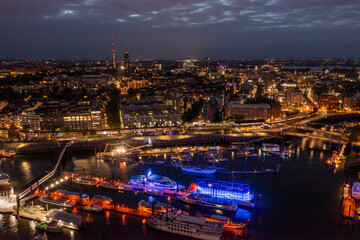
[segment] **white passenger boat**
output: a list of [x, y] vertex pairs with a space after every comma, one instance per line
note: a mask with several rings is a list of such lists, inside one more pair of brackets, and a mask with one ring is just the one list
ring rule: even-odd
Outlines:
[[40, 196], [40, 202], [41, 202], [58, 206], [65, 207], [73, 207], [75, 204], [76, 203], [70, 200], [66, 200], [61, 198], [56, 198], [48, 196]]
[[218, 222], [212, 222], [200, 217], [190, 216], [184, 214], [169, 212], [158, 212], [153, 216], [147, 217], [147, 222], [150, 227], [163, 231], [180, 235], [197, 239], [210, 240], [219, 240], [222, 238], [224, 229], [224, 223]]
[[131, 185], [127, 184], [120, 183], [116, 182], [108, 182], [102, 181], [104, 182], [100, 182], [99, 185], [101, 187], [122, 191], [132, 191], [133, 189], [133, 187]]
[[160, 211], [166, 211], [167, 209], [171, 209], [171, 204], [163, 203], [159, 202], [155, 202], [153, 203], [143, 200], [141, 200], [138, 204], [139, 211], [140, 210], [151, 212], [152, 212], [153, 208], [155, 212]]
[[4, 173], [0, 173], [0, 186], [7, 185], [9, 183], [10, 177], [8, 174]]
[[138, 175], [134, 176], [130, 179], [129, 184], [133, 186], [133, 187], [138, 186], [146, 187], [151, 189], [158, 190], [178, 190], [186, 188], [175, 181], [170, 180], [169, 178], [161, 175], [153, 174], [150, 169], [149, 169], [146, 175]]
[[352, 188], [352, 197], [355, 199], [360, 199], [360, 182], [354, 182]]
[[189, 166], [181, 165], [180, 167], [182, 171], [190, 173], [203, 174], [213, 174], [217, 171], [216, 167], [209, 166], [209, 167], [204, 166], [200, 167], [201, 166]]
[[91, 186], [93, 186], [97, 185], [98, 181], [94, 179], [83, 177], [77, 177], [77, 178], [73, 180], [75, 182], [79, 184]]
[[190, 204], [204, 207], [209, 208], [217, 209], [232, 212], [236, 212], [238, 208], [238, 206], [234, 201], [230, 200], [220, 199], [222, 198], [205, 197], [195, 194], [191, 194], [187, 196], [178, 196], [178, 199], [188, 204]]

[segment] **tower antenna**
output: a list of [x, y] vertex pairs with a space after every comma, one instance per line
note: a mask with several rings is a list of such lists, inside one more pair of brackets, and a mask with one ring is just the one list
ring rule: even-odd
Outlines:
[[115, 55], [116, 51], [115, 46], [115, 41], [114, 34], [112, 34], [112, 48], [113, 62], [113, 68], [116, 69], [116, 53]]

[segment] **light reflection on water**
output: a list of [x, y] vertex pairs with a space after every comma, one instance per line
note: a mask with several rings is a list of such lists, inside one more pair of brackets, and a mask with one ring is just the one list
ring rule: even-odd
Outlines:
[[[235, 214], [223, 213], [237, 220], [251, 219], [252, 223], [251, 230], [256, 236], [265, 237], [267, 232], [263, 230], [273, 228], [273, 232], [279, 232], [280, 236], [288, 234], [292, 226], [298, 226], [299, 230], [303, 229], [309, 232], [314, 232], [324, 229], [332, 233], [336, 228], [329, 227], [338, 218], [338, 196], [340, 191], [337, 185], [339, 181], [332, 178], [323, 164], [313, 164], [327, 158], [331, 153], [314, 150], [307, 150], [306, 145], [321, 146], [321, 142], [314, 144], [303, 138], [291, 144], [296, 147], [296, 153], [292, 158], [284, 160], [282, 171], [278, 177], [257, 175], [245, 176], [216, 174], [210, 177], [225, 180], [232, 180], [250, 184], [251, 190], [263, 195], [262, 207], [258, 210], [239, 208]], [[106, 211], [104, 214], [85, 214], [86, 218], [92, 226], [83, 231], [66, 230], [54, 239], [62, 239], [65, 235], [66, 239], [89, 239], [89, 235], [95, 239], [101, 239], [105, 230], [107, 239], [115, 239], [122, 235], [126, 239], [143, 239], [149, 234], [149, 239], [161, 239], [167, 236], [148, 228], [142, 219], [123, 214]], [[132, 175], [145, 173], [149, 166], [98, 160], [93, 156], [83, 155], [78, 155], [65, 163], [65, 170], [80, 172], [84, 169], [87, 174], [109, 178], [113, 176], [127, 182]], [[44, 170], [45, 166], [44, 162], [49, 157], [37, 157], [37, 159], [24, 159], [18, 158], [4, 164], [4, 171], [12, 172], [12, 180], [20, 184], [32, 179]], [[24, 219], [19, 222], [14, 216], [0, 214], [0, 233], [10, 237], [21, 236], [18, 232], [19, 225], [26, 223], [21, 229], [26, 229], [29, 238], [47, 239], [47, 234], [35, 231], [34, 224]], [[141, 199], [149, 199], [142, 193], [124, 193], [98, 188], [89, 188], [83, 187], [81, 191], [90, 195], [99, 194], [111, 197], [118, 203], [134, 208]], [[154, 173], [166, 176], [186, 186], [204, 176], [188, 175], [171, 168], [156, 166], [151, 166]], [[318, 223], [310, 224], [293, 217], [294, 209], [304, 209], [305, 204], [309, 209], [323, 213], [314, 216], [305, 210], [303, 214], [310, 220], [313, 216]], [[233, 152], [224, 152], [224, 157], [230, 158], [229, 169], [242, 171], [245, 159], [237, 159]], [[262, 158], [249, 158], [246, 162], [246, 170], [261, 169], [262, 165]], [[172, 200], [172, 204], [176, 207], [180, 207], [185, 211], [194, 213], [194, 208], [184, 204], [176, 200]], [[278, 158], [266, 158], [265, 168], [273, 168], [278, 162]], [[79, 191], [79, 186], [74, 183], [61, 186], [71, 191]], [[160, 154], [157, 160], [164, 161], [171, 156]], [[322, 208], [322, 203], [326, 197], [327, 205]], [[215, 211], [203, 211], [213, 214], [222, 214]], [[279, 215], [288, 221], [279, 222]], [[156, 160], [143, 157], [144, 161], [152, 161]], [[195, 153], [193, 158], [195, 163], [198, 155]], [[174, 240], [179, 238], [171, 234]], [[317, 209], [311, 209], [312, 204]], [[342, 174], [341, 170], [335, 174]], [[318, 181], [319, 177], [325, 181]], [[162, 201], [169, 201], [165, 197]], [[79, 210], [79, 215], [84, 213]], [[304, 192], [298, 192], [299, 188]]]

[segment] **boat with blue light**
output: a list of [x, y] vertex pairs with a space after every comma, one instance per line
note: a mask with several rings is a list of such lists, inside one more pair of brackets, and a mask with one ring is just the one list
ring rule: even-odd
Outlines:
[[175, 181], [170, 180], [168, 177], [156, 174], [152, 174], [151, 169], [149, 169], [146, 175], [138, 175], [134, 176], [130, 179], [129, 184], [136, 186], [149, 187], [147, 188], [162, 190], [180, 190], [185, 188], [184, 186], [179, 184]]
[[352, 188], [352, 197], [355, 199], [360, 199], [360, 182], [354, 182]]
[[277, 144], [263, 143], [262, 146], [262, 148], [261, 148], [263, 152], [280, 152], [280, 146]]
[[150, 196], [157, 197], [161, 197], [163, 196], [163, 192], [156, 189], [146, 189], [144, 192], [145, 194]]
[[255, 207], [255, 204], [253, 202], [254, 198], [253, 194], [251, 194], [249, 185], [235, 182], [231, 181], [221, 181], [209, 179], [199, 179], [196, 184], [192, 184], [189, 189], [190, 191], [194, 193], [221, 199], [227, 199], [236, 201], [239, 205], [251, 207]]
[[212, 208], [231, 212], [236, 212], [238, 208], [238, 205], [232, 200], [223, 199], [219, 198], [208, 197], [204, 197], [197, 194], [191, 194], [187, 196], [178, 196], [178, 199], [188, 204], [190, 204], [204, 207], [208, 208]]

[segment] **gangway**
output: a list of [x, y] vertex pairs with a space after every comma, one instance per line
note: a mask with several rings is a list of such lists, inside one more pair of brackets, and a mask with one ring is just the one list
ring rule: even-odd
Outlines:
[[131, 144], [124, 143], [126, 142], [116, 143], [107, 143], [103, 152], [104, 153], [106, 153], [108, 149], [109, 146], [119, 146], [125, 149], [126, 147], [126, 150], [131, 152], [131, 151], [147, 147], [152, 147], [152, 142], [150, 138], [148, 138], [147, 143], [147, 144], [135, 147], [130, 145]]
[[32, 191], [39, 187], [41, 184], [45, 182], [53, 176], [56, 172], [60, 164], [62, 158], [67, 148], [71, 146], [73, 142], [74, 141], [69, 141], [71, 142], [62, 143], [61, 145], [62, 149], [60, 153], [55, 166], [52, 171], [48, 173], [44, 176], [38, 180], [31, 182], [28, 187], [25, 188], [19, 195], [19, 199], [21, 199], [23, 198]]

